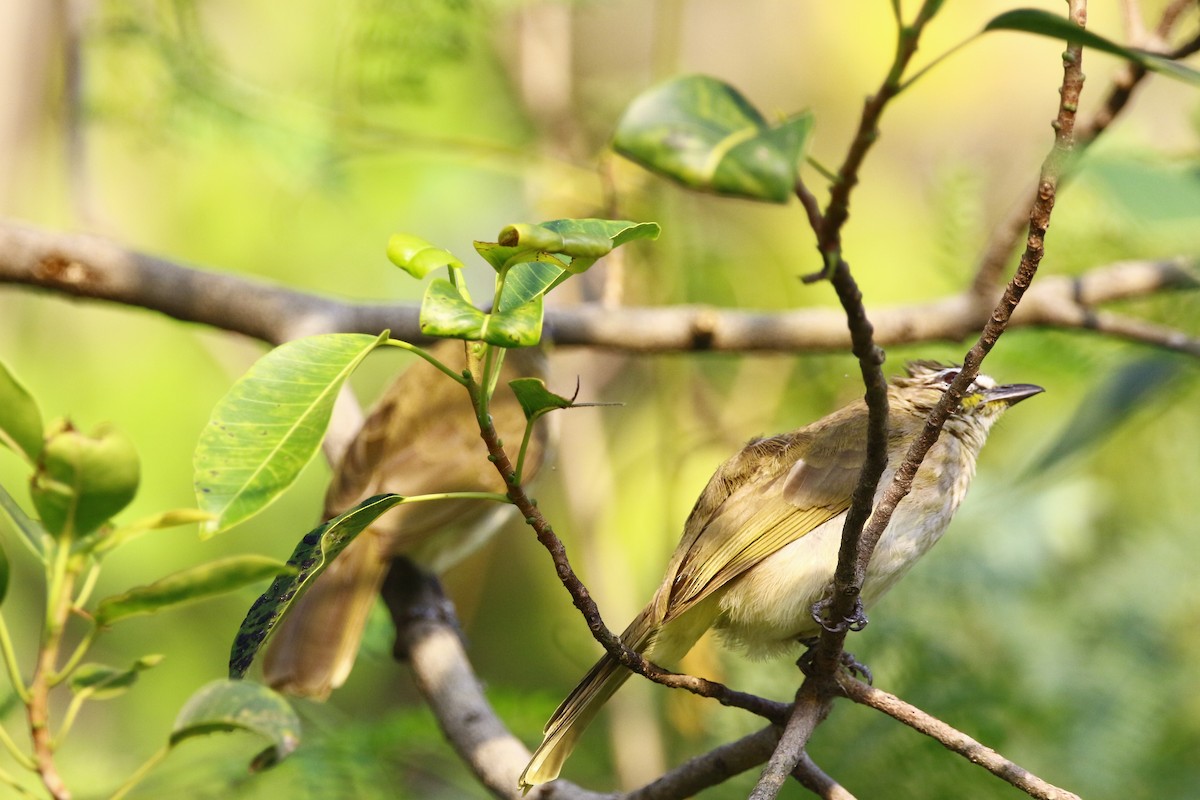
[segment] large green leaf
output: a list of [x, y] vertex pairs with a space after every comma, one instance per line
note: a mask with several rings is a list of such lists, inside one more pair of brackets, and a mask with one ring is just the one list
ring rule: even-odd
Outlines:
[[219, 732], [242, 730], [255, 734], [271, 743], [267, 749], [254, 758], [250, 768], [255, 771], [274, 765], [294, 751], [299, 743], [300, 722], [295, 712], [282, 696], [264, 686], [246, 681], [223, 679], [205, 685], [187, 701], [177, 717], [169, 741], [171, 748], [191, 737]]
[[1138, 64], [1147, 69], [1194, 84], [1200, 84], [1200, 72], [1177, 62], [1152, 53], [1125, 47], [1081, 27], [1068, 19], [1040, 9], [1017, 9], [1000, 14], [985, 25], [984, 31], [1008, 30], [1035, 34], [1072, 42], [1120, 57]]
[[694, 75], [677, 78], [645, 91], [630, 104], [619, 122], [613, 143], [616, 151], [652, 170], [693, 189], [733, 196], [782, 203], [790, 199], [813, 119], [807, 112], [789, 118], [776, 125], [769, 125], [760, 113], [734, 87], [709, 76]]
[[42, 447], [44, 429], [41, 415], [37, 403], [29, 392], [9, 370], [6, 365], [0, 362], [0, 445], [6, 446], [21, 455], [30, 463], [34, 463]]
[[386, 331], [377, 336], [358, 334], [325, 334], [290, 342], [275, 348], [253, 365], [219, 402], [200, 437], [194, 457], [196, 498], [199, 508], [215, 516], [201, 527], [203, 536], [224, 531], [264, 509], [289, 487], [315, 454], [326, 431], [340, 386], [366, 356], [389, 336]]
[[229, 668], [231, 678], [241, 678], [249, 668], [257, 653], [270, 637], [276, 626], [292, 605], [345, 547], [360, 533], [383, 513], [404, 501], [402, 495], [382, 494], [370, 498], [323, 524], [306, 535], [297, 546], [288, 561], [293, 570], [276, 578], [264, 594], [253, 604], [239, 629], [231, 649]]
[[129, 617], [156, 613], [173, 606], [236, 590], [250, 584], [294, 572], [294, 568], [273, 559], [256, 555], [243, 555], [230, 557], [176, 572], [148, 585], [136, 587], [121, 594], [109, 597], [99, 602], [94, 617], [97, 625], [106, 626]]
[[96, 529], [131, 502], [136, 493], [140, 478], [140, 467], [136, 450], [127, 436], [109, 425], [101, 425], [90, 435], [83, 434], [64, 419], [51, 424], [31, 481], [30, 494], [44, 527], [55, 536], [86, 534]]

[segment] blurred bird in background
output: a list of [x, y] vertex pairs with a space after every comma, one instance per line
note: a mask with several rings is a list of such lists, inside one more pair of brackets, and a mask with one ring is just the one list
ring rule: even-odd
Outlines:
[[[270, 639], [264, 659], [264, 679], [272, 688], [321, 700], [344, 683], [354, 664], [370, 612], [393, 558], [406, 557], [430, 573], [441, 574], [483, 545], [515, 511], [513, 506], [484, 500], [461, 499], [400, 505], [379, 518], [344, 549], [298, 600]], [[325, 499], [325, 521], [374, 495], [389, 492], [407, 496], [454, 491], [506, 492], [503, 480], [487, 456], [467, 391], [423, 359], [402, 373], [378, 400], [337, 466]], [[508, 350], [489, 411], [501, 440], [514, 446], [522, 440], [527, 420], [507, 383], [517, 377], [546, 377], [547, 357], [539, 347]], [[545, 459], [547, 440], [546, 422], [539, 422], [531, 438], [522, 477], [532, 481]], [[463, 342], [449, 339], [432, 347], [430, 352], [457, 372], [466, 367]]]

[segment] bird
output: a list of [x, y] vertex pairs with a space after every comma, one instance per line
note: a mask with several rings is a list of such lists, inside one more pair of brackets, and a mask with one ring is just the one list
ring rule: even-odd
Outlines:
[[[345, 682], [355, 662], [369, 614], [393, 559], [404, 556], [427, 572], [440, 575], [483, 545], [515, 510], [513, 506], [477, 499], [452, 499], [396, 506], [360, 533], [315, 580], [282, 619], [267, 645], [263, 663], [264, 681], [273, 688], [291, 695], [323, 700]], [[488, 456], [468, 394], [463, 387], [421, 358], [391, 384], [373, 407], [336, 468], [325, 497], [323, 517], [326, 521], [372, 496], [390, 491], [404, 496], [459, 491], [504, 493], [508, 489]], [[519, 377], [544, 377], [548, 369], [544, 349], [533, 347], [508, 350], [489, 410], [499, 437], [509, 445], [521, 442], [527, 422], [523, 410], [506, 382]], [[532, 433], [524, 464], [522, 480], [532, 481], [544, 461], [548, 444], [546, 426], [539, 422]], [[436, 357], [457, 372], [466, 367], [463, 341], [447, 340], [429, 348]]]
[[[659, 589], [621, 635], [622, 643], [658, 664], [680, 660], [707, 630], [714, 628], [724, 644], [753, 658], [780, 656], [821, 632], [812, 612], [833, 581], [844, 520], [866, 455], [868, 408], [860, 399], [806, 426], [787, 433], [752, 440], [717, 469], [694, 504]], [[916, 473], [910, 493], [901, 501], [878, 542], [863, 582], [862, 605], [869, 608], [942, 536], [974, 477], [976, 459], [993, 425], [1008, 407], [1045, 390], [1033, 384], [998, 385], [991, 377], [977, 375]], [[606, 653], [548, 719], [542, 741], [518, 781], [523, 790], [555, 779], [581, 735], [603, 705], [632, 673]], [[874, 499], [877, 503], [932, 410], [962, 367], [916, 360], [888, 384], [888, 462]]]

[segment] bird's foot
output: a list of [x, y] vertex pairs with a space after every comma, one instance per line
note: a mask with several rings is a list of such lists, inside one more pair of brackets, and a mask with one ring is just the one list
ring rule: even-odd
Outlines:
[[850, 615], [841, 620], [834, 622], [826, 619], [826, 612], [832, 604], [832, 599], [824, 598], [812, 606], [811, 611], [812, 617], [822, 629], [831, 633], [843, 633], [851, 631], [861, 631], [866, 627], [869, 621], [860, 598], [856, 598], [854, 608]]
[[[873, 675], [870, 669], [864, 664], [857, 660], [853, 654], [843, 650], [839, 656], [840, 666], [853, 676], [859, 676], [869, 684], [873, 684]], [[806, 649], [797, 661], [797, 665], [803, 674], [807, 676], [812, 672], [815, 655], [815, 648], [819, 641], [819, 637], [808, 637], [798, 640]]]

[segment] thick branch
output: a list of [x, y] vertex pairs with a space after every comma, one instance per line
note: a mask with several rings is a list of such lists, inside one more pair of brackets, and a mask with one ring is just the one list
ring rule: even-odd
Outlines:
[[1076, 795], [1052, 785], [963, 733], [895, 696], [842, 674], [839, 678], [839, 684], [845, 696], [853, 701], [880, 711], [939, 742], [948, 749], [961, 755], [1038, 800], [1080, 800]]
[[[184, 321], [194, 322], [276, 343], [309, 333], [332, 332], [376, 333], [387, 327], [399, 338], [420, 342], [417, 305], [355, 303], [302, 292], [238, 275], [203, 270], [128, 250], [100, 237], [53, 232], [0, 219], [0, 283], [33, 286], [69, 296], [89, 298], [153, 310]], [[719, 351], [797, 352], [844, 351], [851, 344], [844, 314], [832, 309], [804, 309], [779, 313], [742, 311], [704, 306], [645, 308], [586, 305], [547, 309], [548, 331], [556, 343], [637, 352]], [[1059, 303], [1084, 311], [1099, 303], [1142, 297], [1165, 291], [1200, 286], [1194, 261], [1123, 262], [1093, 270], [1077, 278], [1053, 276], [1038, 280], [1011, 326], [1039, 325], [1086, 329], [1082, 315], [1053, 314], [1046, 310]], [[884, 346], [929, 341], [961, 341], [985, 324], [991, 306], [964, 294], [921, 304], [879, 309], [871, 313], [876, 342]], [[1024, 304], [1040, 310], [1026, 315]]]
[[[531, 753], [509, 732], [490, 706], [463, 648], [454, 611], [435, 580], [404, 560], [395, 561], [383, 588], [383, 596], [397, 630], [396, 657], [409, 663], [417, 686], [433, 713], [444, 735], [479, 780], [494, 796], [514, 800], [522, 797], [516, 782]], [[771, 726], [692, 759], [626, 796], [627, 800], [682, 800], [766, 761], [779, 737], [779, 728]], [[616, 800], [617, 794], [592, 792], [561, 779], [535, 788], [526, 797], [532, 800]], [[822, 796], [842, 800], [848, 796], [807, 758], [798, 770], [798, 777], [806, 786], [823, 787]]]

